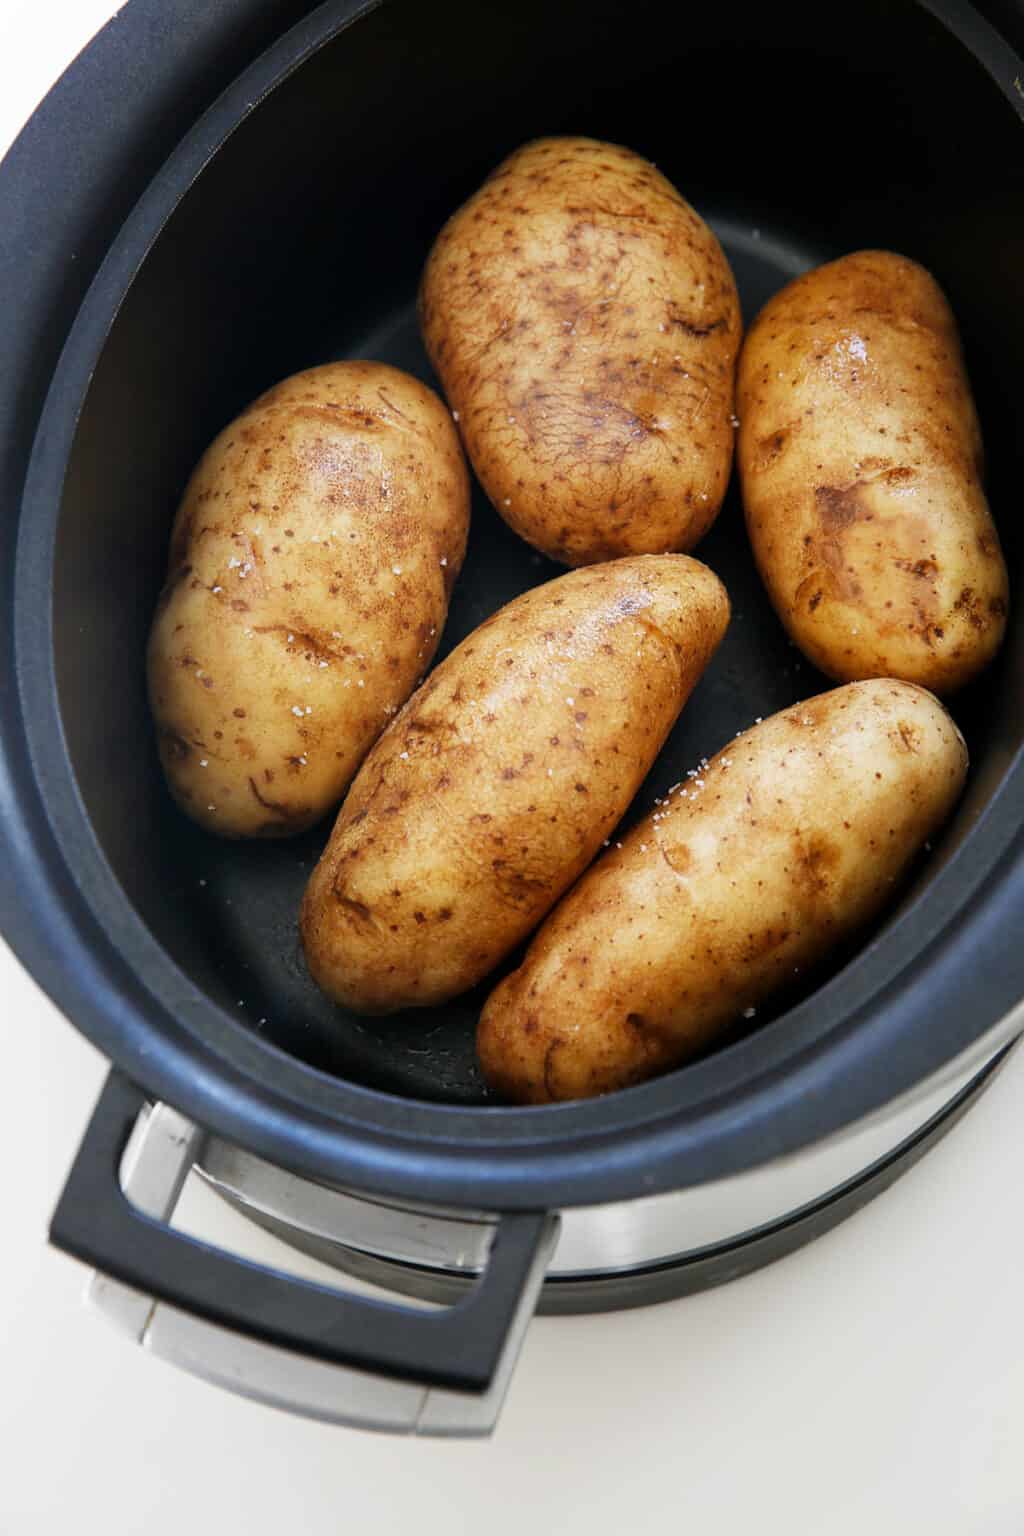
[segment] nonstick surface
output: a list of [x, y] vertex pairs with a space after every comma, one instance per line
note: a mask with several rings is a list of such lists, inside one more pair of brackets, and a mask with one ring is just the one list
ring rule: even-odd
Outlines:
[[[334, 1006], [317, 990], [306, 969], [298, 937], [297, 914], [305, 884], [328, 836], [333, 816], [298, 840], [250, 844], [221, 842], [180, 821], [181, 858], [186, 861], [207, 939], [220, 958], [219, 968], [249, 1025], [310, 1064], [369, 1086], [423, 1099], [470, 1103], [490, 1101], [474, 1057], [475, 1022], [485, 996], [517, 956], [473, 991], [443, 1007], [408, 1011], [382, 1020], [363, 1018]], [[753, 721], [831, 685], [793, 648], [768, 602], [751, 558], [735, 476], [718, 521], [695, 553], [718, 573], [730, 594], [734, 614], [724, 642], [692, 696], [622, 825], [649, 811], [655, 797]], [[560, 575], [565, 570], [532, 550], [508, 529], [475, 484], [467, 560], [456, 587], [438, 661], [496, 609], [527, 589]], [[747, 323], [776, 289], [809, 266], [832, 259], [839, 251], [796, 246], [776, 231], [709, 214], [736, 275]], [[408, 370], [438, 389], [418, 335], [413, 293], [385, 324], [363, 336], [347, 355], [374, 358]], [[758, 1023], [773, 1016], [765, 1009]]]

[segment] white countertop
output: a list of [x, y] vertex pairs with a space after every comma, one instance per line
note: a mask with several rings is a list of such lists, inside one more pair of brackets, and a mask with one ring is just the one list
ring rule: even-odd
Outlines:
[[[289, 1418], [188, 1378], [120, 1339], [80, 1306], [84, 1271], [45, 1246], [46, 1222], [103, 1076], [104, 1065], [0, 946], [0, 1008], [6, 1049], [0, 1098], [7, 1217], [0, 1275], [0, 1534], [66, 1536], [79, 1532], [268, 1536], [278, 1532], [452, 1533], [473, 1527], [494, 1536], [584, 1536], [684, 1529], [765, 1536], [1020, 1536], [1024, 1531], [1024, 1327], [1020, 1303], [1024, 1258], [1024, 1052], [1019, 1050], [979, 1106], [909, 1175], [864, 1211], [802, 1253], [723, 1289], [641, 1312], [533, 1322], [495, 1440], [468, 1444], [384, 1439]], [[75, 52], [115, 9], [110, 0], [0, 0], [0, 150]]]

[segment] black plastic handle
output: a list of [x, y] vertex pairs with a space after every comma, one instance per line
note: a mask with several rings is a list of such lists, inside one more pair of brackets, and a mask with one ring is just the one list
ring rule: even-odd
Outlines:
[[147, 1097], [117, 1071], [110, 1071], [50, 1224], [50, 1239], [60, 1249], [136, 1289], [234, 1331], [324, 1361], [398, 1379], [465, 1392], [484, 1392], [492, 1381], [525, 1284], [550, 1224], [544, 1213], [507, 1214], [498, 1221], [486, 1268], [467, 1298], [442, 1311], [425, 1311], [344, 1294], [230, 1254], [142, 1214], [123, 1194], [119, 1174], [123, 1151]]

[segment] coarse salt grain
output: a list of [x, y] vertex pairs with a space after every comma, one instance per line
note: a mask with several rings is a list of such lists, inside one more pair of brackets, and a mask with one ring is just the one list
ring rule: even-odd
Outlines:
[[237, 557], [233, 556], [228, 560], [228, 569], [235, 569], [241, 566], [242, 562]]
[[573, 707], [575, 703], [575, 698], [567, 695], [565, 701], [568, 706]]
[[453, 420], [458, 422], [460, 418], [460, 414], [456, 409], [452, 413]]
[[503, 500], [503, 504], [508, 508], [511, 504], [511, 498], [505, 497]]
[[402, 568], [397, 565], [393, 565], [392, 570], [393, 574], [398, 575], [402, 574]]
[[223, 588], [219, 585], [215, 585], [212, 589], [213, 594], [218, 594], [222, 592]]
[[440, 560], [440, 565], [443, 567], [447, 566], [448, 562], [446, 557], [442, 557]]
[[756, 1007], [751, 1006], [743, 1010], [743, 1017], [748, 1019], [754, 1017], [756, 1013]]
[[205, 759], [200, 760], [200, 766], [204, 768], [208, 767], [208, 761], [210, 760], [203, 758]]
[[640, 844], [640, 852], [646, 852], [649, 846], [645, 843]]
[[303, 715], [303, 709], [298, 706], [291, 706], [291, 713], [295, 716], [301, 718]]
[[330, 664], [326, 661], [321, 660], [318, 665], [320, 669], [326, 669]]
[[291, 644], [294, 640], [294, 634], [287, 634], [287, 642]]
[[409, 760], [409, 755], [408, 751], [404, 751], [399, 754], [400, 760]]
[[357, 682], [357, 686], [361, 688], [365, 686], [364, 680], [360, 678]]
[[217, 807], [213, 804], [208, 804], [207, 810], [211, 812], [215, 812]]

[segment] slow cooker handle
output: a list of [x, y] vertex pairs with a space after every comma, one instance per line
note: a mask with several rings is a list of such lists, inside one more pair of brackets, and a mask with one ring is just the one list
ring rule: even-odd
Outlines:
[[341, 1293], [219, 1250], [167, 1225], [203, 1138], [197, 1127], [164, 1104], [148, 1110], [144, 1094], [114, 1069], [107, 1078], [50, 1224], [51, 1242], [102, 1272], [99, 1291], [122, 1293], [115, 1298], [132, 1331], [153, 1350], [247, 1394], [315, 1416], [368, 1427], [438, 1434], [482, 1434], [492, 1428], [555, 1243], [557, 1217], [521, 1212], [498, 1219], [486, 1267], [469, 1295], [449, 1308], [431, 1311]]

